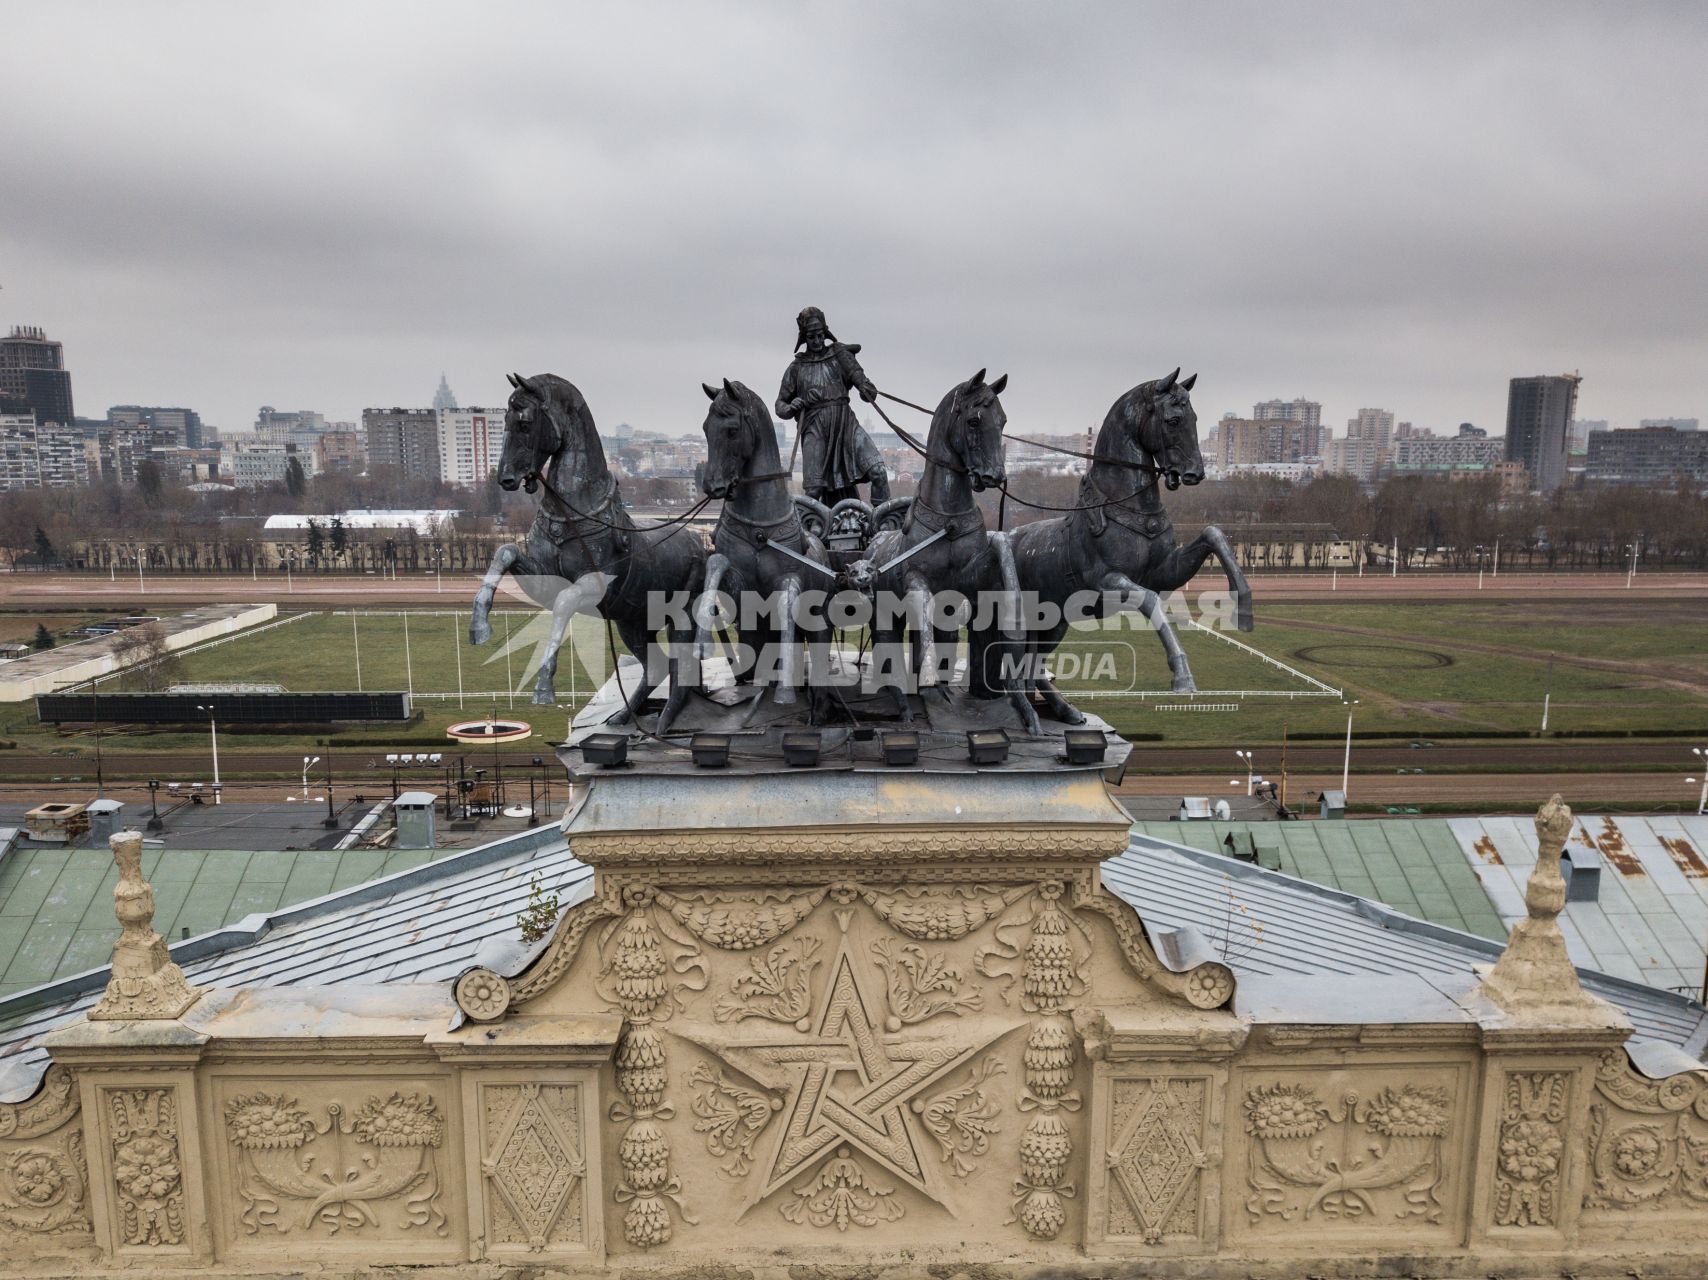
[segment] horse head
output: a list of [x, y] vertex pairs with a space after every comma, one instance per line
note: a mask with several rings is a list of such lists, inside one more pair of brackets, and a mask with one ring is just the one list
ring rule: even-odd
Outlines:
[[766, 439], [775, 450], [775, 429], [768, 408], [758, 395], [743, 384], [725, 378], [721, 387], [701, 384], [711, 404], [703, 428], [707, 442], [707, 459], [702, 470], [702, 489], [709, 497], [727, 499], [748, 471], [754, 457], [762, 451]]
[[579, 488], [606, 483], [608, 472], [591, 414], [579, 390], [570, 382], [551, 373], [525, 377], [513, 373], [508, 376], [513, 389], [506, 406], [504, 442], [497, 471], [498, 484], [509, 492], [521, 487], [531, 494], [554, 467], [562, 467], [572, 486]]
[[1204, 466], [1198, 437], [1196, 416], [1189, 394], [1196, 381], [1196, 373], [1181, 380], [1178, 368], [1165, 378], [1146, 384], [1137, 421], [1138, 444], [1153, 460], [1167, 488], [1174, 490], [1182, 484], [1195, 485], [1204, 479]]
[[1006, 373], [988, 384], [985, 380], [985, 369], [980, 369], [972, 378], [956, 387], [939, 407], [933, 419], [930, 443], [940, 442], [939, 449], [947, 452], [968, 478], [974, 491], [1002, 486], [1005, 482], [1005, 467], [1003, 455], [1003, 433], [1006, 423], [1006, 415], [999, 398], [1008, 381]]

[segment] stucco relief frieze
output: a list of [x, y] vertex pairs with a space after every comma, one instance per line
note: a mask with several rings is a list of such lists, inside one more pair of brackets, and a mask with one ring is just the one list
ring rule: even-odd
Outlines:
[[1441, 1222], [1444, 1210], [1445, 1146], [1453, 1120], [1450, 1094], [1444, 1087], [1407, 1082], [1379, 1087], [1369, 1098], [1348, 1090], [1327, 1101], [1313, 1084], [1287, 1081], [1251, 1087], [1242, 1097], [1247, 1156], [1246, 1214], [1254, 1224], [1265, 1219], [1323, 1223]]
[[338, 1101], [308, 1107], [288, 1093], [260, 1090], [232, 1097], [222, 1110], [227, 1139], [236, 1151], [236, 1193], [243, 1205], [238, 1220], [247, 1235], [294, 1233], [334, 1235], [369, 1230], [421, 1231], [441, 1238], [448, 1233], [448, 1220], [441, 1206], [442, 1178], [438, 1155], [445, 1142], [445, 1117], [436, 1100], [427, 1093], [394, 1091], [371, 1095], [353, 1107]]
[[1708, 1204], [1708, 1074], [1692, 1071], [1653, 1081], [1635, 1071], [1622, 1048], [1605, 1052], [1598, 1067], [1589, 1114], [1589, 1184], [1585, 1198], [1585, 1207], [1621, 1211], [1640, 1209], [1696, 1209]]

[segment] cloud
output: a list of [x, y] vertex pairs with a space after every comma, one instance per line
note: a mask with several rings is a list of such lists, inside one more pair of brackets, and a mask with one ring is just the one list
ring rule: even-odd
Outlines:
[[0, 320], [43, 324], [66, 343], [82, 413], [125, 401], [189, 403], [226, 428], [245, 427], [261, 402], [354, 418], [365, 404], [425, 403], [442, 369], [465, 402], [499, 399], [506, 370], [556, 370], [581, 384], [600, 420], [684, 433], [698, 429], [700, 381], [729, 375], [766, 388], [782, 374], [799, 306], [821, 304], [881, 385], [925, 402], [981, 364], [1013, 375], [1006, 402], [1018, 430], [1084, 427], [1130, 384], [1180, 364], [1200, 370], [1199, 407], [1207, 417], [1274, 395], [1313, 395], [1334, 423], [1373, 403], [1423, 425], [1502, 424], [1508, 376], [1581, 368], [1583, 413], [1617, 419], [1706, 411], [1702, 292], [1708, 172], [1696, 162], [1708, 113], [1708, 11], [1696, 6], [1456, 5], [451, 5], [44, 5], [12, 15], [17, 58], [2, 88], [9, 128], [0, 204]]

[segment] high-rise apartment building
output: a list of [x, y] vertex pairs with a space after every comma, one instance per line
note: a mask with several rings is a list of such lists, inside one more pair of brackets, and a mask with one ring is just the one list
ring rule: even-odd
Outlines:
[[368, 469], [394, 468], [409, 476], [439, 480], [442, 476], [437, 413], [430, 409], [364, 409], [362, 420]]
[[17, 326], [0, 342], [0, 412], [14, 416], [32, 414], [37, 424], [53, 423], [69, 425], [75, 421], [70, 374], [65, 370], [62, 343], [47, 338], [39, 327]]
[[86, 484], [89, 476], [84, 437], [75, 426], [56, 423], [38, 424], [32, 414], [0, 415], [0, 490], [68, 487]]
[[200, 449], [206, 444], [200, 417], [196, 411], [181, 407], [124, 405], [110, 407], [107, 413], [108, 425], [134, 428], [146, 427], [150, 430], [155, 447], [164, 449], [182, 447]]
[[1266, 420], [1225, 418], [1218, 423], [1214, 448], [1207, 456], [1223, 474], [1242, 468], [1264, 465], [1307, 463], [1322, 457], [1322, 429], [1318, 426], [1291, 419]]
[[453, 408], [437, 410], [438, 445], [440, 456], [440, 475], [443, 482], [466, 486], [484, 485], [497, 466], [503, 445], [504, 411], [474, 407], [463, 409]]
[[1315, 428], [1321, 428], [1321, 403], [1301, 398], [1290, 400], [1273, 399], [1255, 404], [1251, 419], [1259, 421], [1286, 420], [1296, 421]]
[[320, 472], [340, 471], [360, 472], [364, 462], [362, 433], [355, 423], [334, 422], [316, 437], [314, 448]]
[[1585, 476], [1590, 481], [1654, 485], [1668, 485], [1683, 482], [1699, 485], [1708, 484], [1708, 434], [1667, 426], [1656, 426], [1599, 432], [1590, 437]]
[[446, 376], [442, 373], [439, 385], [432, 399], [432, 407], [435, 411], [454, 410], [459, 407], [454, 393], [448, 384]]
[[1395, 415], [1387, 410], [1366, 407], [1360, 409], [1357, 416], [1349, 420], [1346, 438], [1327, 442], [1324, 453], [1326, 470], [1355, 476], [1364, 482], [1376, 479], [1386, 467], [1391, 457], [1395, 428]]
[[1507, 460], [1524, 463], [1534, 490], [1544, 493], [1556, 490], [1565, 482], [1576, 400], [1581, 379], [1577, 374], [1512, 378], [1510, 382], [1505, 443]]

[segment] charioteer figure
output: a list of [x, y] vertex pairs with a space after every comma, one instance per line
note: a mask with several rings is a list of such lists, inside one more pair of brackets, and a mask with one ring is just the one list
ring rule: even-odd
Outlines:
[[873, 402], [879, 393], [856, 359], [860, 344], [843, 344], [837, 341], [819, 307], [806, 307], [797, 317], [798, 335], [793, 362], [784, 374], [775, 410], [779, 418], [796, 420], [803, 461], [803, 480], [806, 494], [827, 506], [859, 495], [858, 484], [869, 483], [871, 503], [876, 506], [889, 498], [888, 479], [879, 452], [850, 407], [850, 391], [857, 391], [864, 401]]

